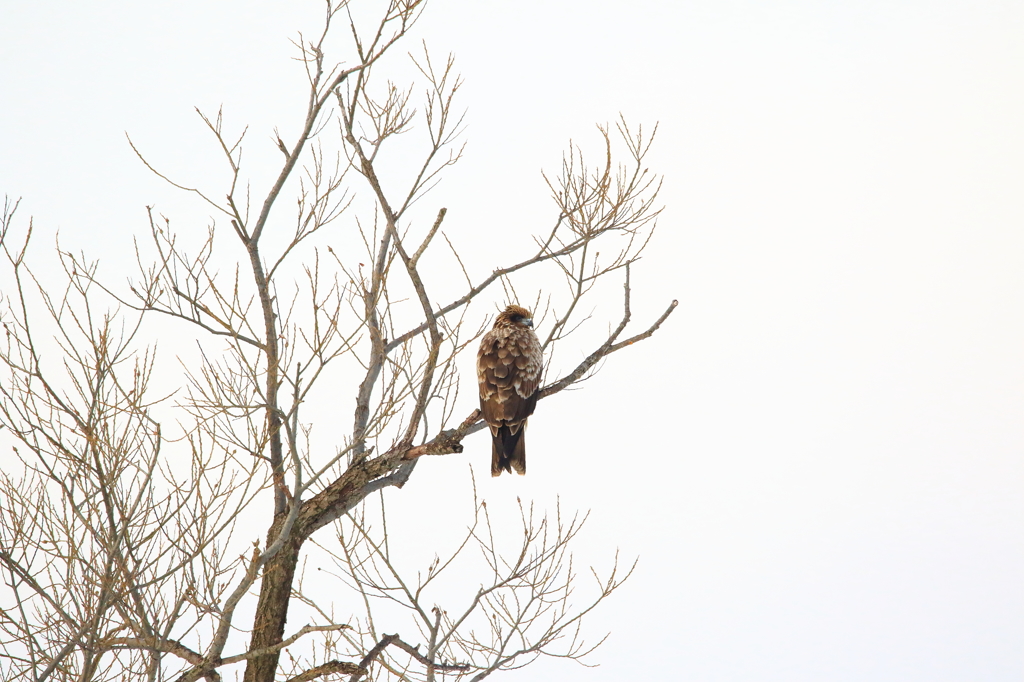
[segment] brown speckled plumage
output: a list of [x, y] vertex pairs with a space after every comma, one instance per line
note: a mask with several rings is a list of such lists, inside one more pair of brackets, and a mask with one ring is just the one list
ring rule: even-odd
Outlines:
[[541, 345], [533, 330], [530, 310], [510, 304], [497, 318], [492, 329], [484, 335], [479, 349], [477, 365], [481, 412], [492, 433], [492, 476], [498, 476], [503, 471], [526, 474], [525, 443], [524, 433], [527, 419], [533, 412], [536, 404], [543, 364]]

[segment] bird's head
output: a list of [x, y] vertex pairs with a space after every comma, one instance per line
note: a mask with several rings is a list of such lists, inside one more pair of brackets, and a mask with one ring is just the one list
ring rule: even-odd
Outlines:
[[531, 328], [533, 327], [532, 315], [530, 311], [517, 305], [509, 305], [498, 317], [494, 326], [521, 326]]

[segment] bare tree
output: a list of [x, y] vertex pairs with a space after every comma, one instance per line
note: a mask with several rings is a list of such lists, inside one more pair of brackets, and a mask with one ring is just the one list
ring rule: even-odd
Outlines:
[[[477, 493], [465, 536], [421, 571], [409, 571], [389, 537], [384, 488], [402, 488], [423, 456], [462, 453], [464, 439], [484, 427], [478, 411], [456, 415], [457, 361], [485, 329], [489, 302], [517, 298], [516, 287], [532, 289], [551, 375], [540, 396], [545, 399], [586, 378], [603, 358], [654, 333], [677, 304], [640, 331], [630, 333], [630, 272], [654, 231], [659, 181], [644, 167], [651, 137], [623, 122], [599, 129], [604, 148], [596, 165], [572, 145], [558, 174], [547, 178], [555, 204], [552, 227], [536, 235], [528, 256], [479, 276], [443, 229], [446, 211], [422, 200], [446, 168], [459, 160], [462, 117], [453, 102], [461, 84], [450, 58], [437, 63], [424, 48], [413, 60], [426, 99], [414, 109], [414, 92], [377, 78], [395, 44], [407, 35], [423, 8], [423, 0], [389, 0], [372, 23], [343, 0], [328, 3], [321, 35], [295, 40], [308, 80], [309, 103], [295, 139], [276, 138], [282, 161], [263, 199], [251, 201], [250, 175], [242, 169], [244, 130], [230, 135], [221, 115], [201, 115], [228, 173], [227, 187], [212, 193], [166, 177], [136, 149], [152, 171], [208, 204], [215, 218], [202, 239], [177, 231], [150, 208], [148, 243], [137, 246], [139, 272], [126, 287], [108, 284], [89, 258], [58, 249], [64, 285], [38, 276], [27, 255], [32, 225], [20, 229], [16, 202], [5, 203], [0, 230], [5, 263], [0, 424], [15, 441], [15, 461], [0, 474], [0, 638], [2, 679], [214, 680], [243, 671], [246, 682], [327, 679], [480, 679], [546, 655], [579, 660], [594, 648], [580, 637], [580, 620], [629, 576], [616, 567], [594, 581], [589, 599], [577, 607], [569, 596], [582, 589], [569, 547], [585, 518], [520, 508], [520, 536], [505, 547]], [[590, 315], [580, 303], [611, 280], [623, 284], [622, 300], [605, 337], [563, 372], [552, 358]], [[154, 327], [197, 341], [199, 350], [177, 383], [144, 340]], [[327, 419], [332, 447], [312, 438], [312, 405], [325, 400], [341, 406], [344, 385], [353, 387], [354, 411], [350, 428]], [[440, 606], [430, 590], [453, 573], [480, 585], [462, 603]], [[338, 22], [349, 36], [348, 62], [327, 59]], [[302, 566], [311, 556], [328, 570], [311, 583]], [[272, 519], [261, 540], [248, 533], [253, 518]], [[396, 148], [392, 142], [415, 126], [421, 138]], [[529, 282], [560, 282], [542, 298]], [[288, 632], [285, 620], [297, 613], [309, 623]], [[325, 578], [337, 581], [329, 597], [320, 586]]]

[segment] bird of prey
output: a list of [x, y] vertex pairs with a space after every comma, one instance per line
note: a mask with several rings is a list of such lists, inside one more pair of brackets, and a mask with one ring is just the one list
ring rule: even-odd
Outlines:
[[509, 305], [497, 318], [492, 329], [484, 335], [478, 353], [477, 366], [481, 412], [490, 429], [492, 437], [492, 452], [491, 475], [498, 476], [504, 471], [511, 473], [513, 469], [520, 475], [526, 474], [525, 442], [524, 435], [527, 419], [533, 412], [537, 401], [543, 362], [541, 345], [534, 331], [530, 311], [517, 305]]

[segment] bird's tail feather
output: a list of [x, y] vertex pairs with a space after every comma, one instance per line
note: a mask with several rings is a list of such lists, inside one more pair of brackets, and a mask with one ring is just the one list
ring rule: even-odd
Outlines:
[[525, 423], [513, 434], [509, 427], [504, 425], [499, 428], [498, 433], [492, 436], [492, 457], [491, 472], [492, 476], [498, 476], [504, 471], [511, 473], [514, 469], [519, 475], [525, 475], [526, 471], [525, 442]]

